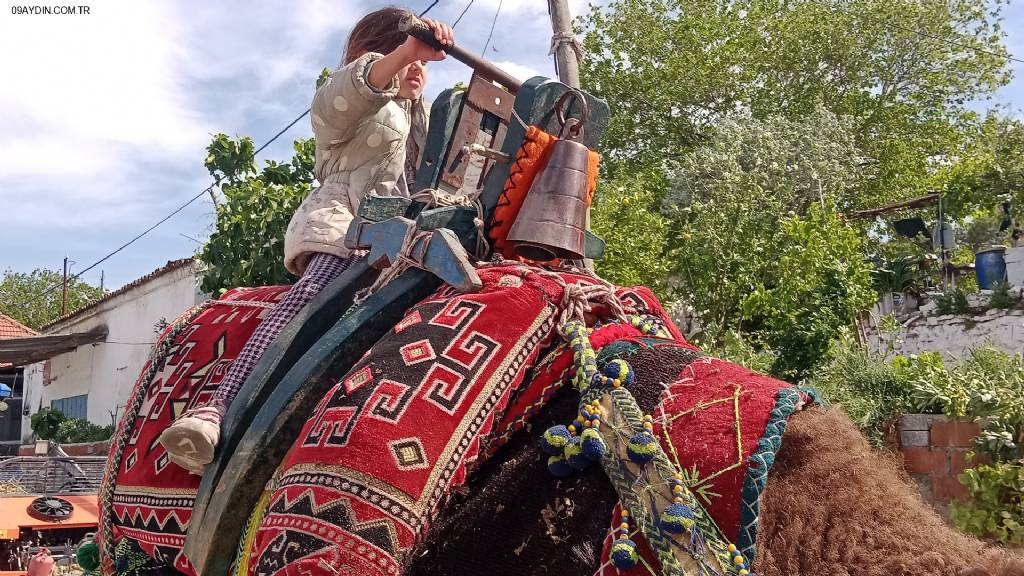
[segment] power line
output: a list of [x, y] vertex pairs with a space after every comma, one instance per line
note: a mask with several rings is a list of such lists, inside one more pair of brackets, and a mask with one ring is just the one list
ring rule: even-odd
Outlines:
[[[826, 4], [822, 3], [823, 7], [834, 8], [840, 11], [855, 17], [870, 20], [889, 28], [896, 29], [915, 34], [923, 38], [926, 38], [945, 43], [951, 46], [993, 56], [1015, 62], [1024, 63], [1024, 59], [1016, 58], [1008, 54], [1003, 54], [963, 43], [950, 40], [946, 38], [897, 24], [865, 14], [855, 12], [847, 9], [838, 4]], [[957, 33], [958, 37], [965, 38], [967, 36]]]
[[419, 14], [419, 18], [421, 18], [425, 15], [435, 6], [439, 3], [439, 0], [434, 0], [424, 11]]
[[[213, 183], [199, 192], [162, 219], [89, 266], [80, 272], [68, 278], [69, 283], [75, 280], [137, 241], [156, 228], [183, 210], [204, 195], [210, 192], [222, 181], [223, 177], [217, 177]], [[253, 158], [303, 118], [310, 113], [311, 109], [307, 109], [261, 146], [253, 152]], [[21, 305], [26, 306], [37, 302], [63, 285], [63, 281], [45, 290], [36, 297]]]
[[453, 30], [466, 14], [468, 10], [473, 4], [475, 0], [470, 0], [466, 6], [452, 25]]
[[486, 41], [481, 55], [486, 57], [486, 51], [490, 44], [493, 34], [498, 17], [503, 4], [503, 0], [499, 0], [499, 3], [494, 16], [488, 37]]

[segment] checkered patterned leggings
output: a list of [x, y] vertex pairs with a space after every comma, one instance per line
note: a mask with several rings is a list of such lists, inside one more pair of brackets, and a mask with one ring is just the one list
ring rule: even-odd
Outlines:
[[264, 352], [296, 314], [332, 281], [348, 268], [353, 260], [322, 253], [315, 253], [311, 259], [303, 276], [285, 295], [254, 332], [232, 364], [217, 390], [210, 405], [218, 407], [223, 415]]

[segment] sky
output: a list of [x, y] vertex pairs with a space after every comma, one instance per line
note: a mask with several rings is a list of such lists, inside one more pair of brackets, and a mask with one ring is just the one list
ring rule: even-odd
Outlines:
[[[359, 0], [164, 1], [148, 0], [76, 0], [90, 9], [88, 14], [13, 15], [14, 2], [5, 0], [0, 8], [0, 221], [0, 270], [27, 272], [40, 267], [59, 269], [67, 256], [73, 273], [84, 269], [166, 216], [208, 186], [212, 180], [203, 165], [206, 147], [215, 133], [251, 136], [259, 146], [307, 109], [319, 70], [337, 66], [348, 30], [362, 14], [394, 2]], [[85, 281], [99, 285], [102, 270], [105, 288], [112, 289], [150, 272], [171, 260], [193, 255], [213, 228], [213, 205], [205, 195], [165, 223], [84, 275]], [[486, 57], [517, 77], [554, 76], [546, 0], [505, 0]], [[501, 0], [475, 0], [456, 29], [456, 42], [472, 51], [482, 50]], [[451, 59], [431, 65], [427, 97], [468, 78], [470, 71]], [[1012, 0], [1005, 12], [1010, 53], [1024, 60], [1024, 0]], [[257, 157], [257, 161], [290, 158], [292, 140], [311, 136], [309, 120], [303, 119]], [[1014, 61], [1015, 79], [995, 96], [993, 103], [1024, 109], [1024, 65]], [[470, 0], [440, 0], [429, 15], [452, 23]], [[574, 16], [586, 10], [587, 0], [569, 0]], [[411, 9], [422, 12], [433, 0], [409, 0]]]

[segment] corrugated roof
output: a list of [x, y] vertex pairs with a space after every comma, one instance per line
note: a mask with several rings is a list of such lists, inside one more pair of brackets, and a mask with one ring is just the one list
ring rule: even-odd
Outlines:
[[0, 340], [14, 338], [21, 338], [25, 337], [38, 336], [39, 333], [27, 327], [10, 317], [0, 314]]
[[167, 264], [158, 269], [123, 286], [116, 290], [106, 294], [100, 298], [81, 307], [43, 326], [41, 330], [45, 331], [55, 325], [71, 319], [105, 302], [158, 277], [193, 263], [194, 258], [185, 258], [181, 259], [168, 261]]

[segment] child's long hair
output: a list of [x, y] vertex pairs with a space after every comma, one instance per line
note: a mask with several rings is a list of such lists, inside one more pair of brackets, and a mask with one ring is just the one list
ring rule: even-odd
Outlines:
[[363, 17], [354, 27], [349, 37], [343, 59], [343, 65], [347, 65], [361, 56], [369, 52], [388, 54], [405, 42], [407, 35], [399, 30], [399, 22], [411, 12], [404, 9], [392, 7], [388, 7], [370, 13]]

